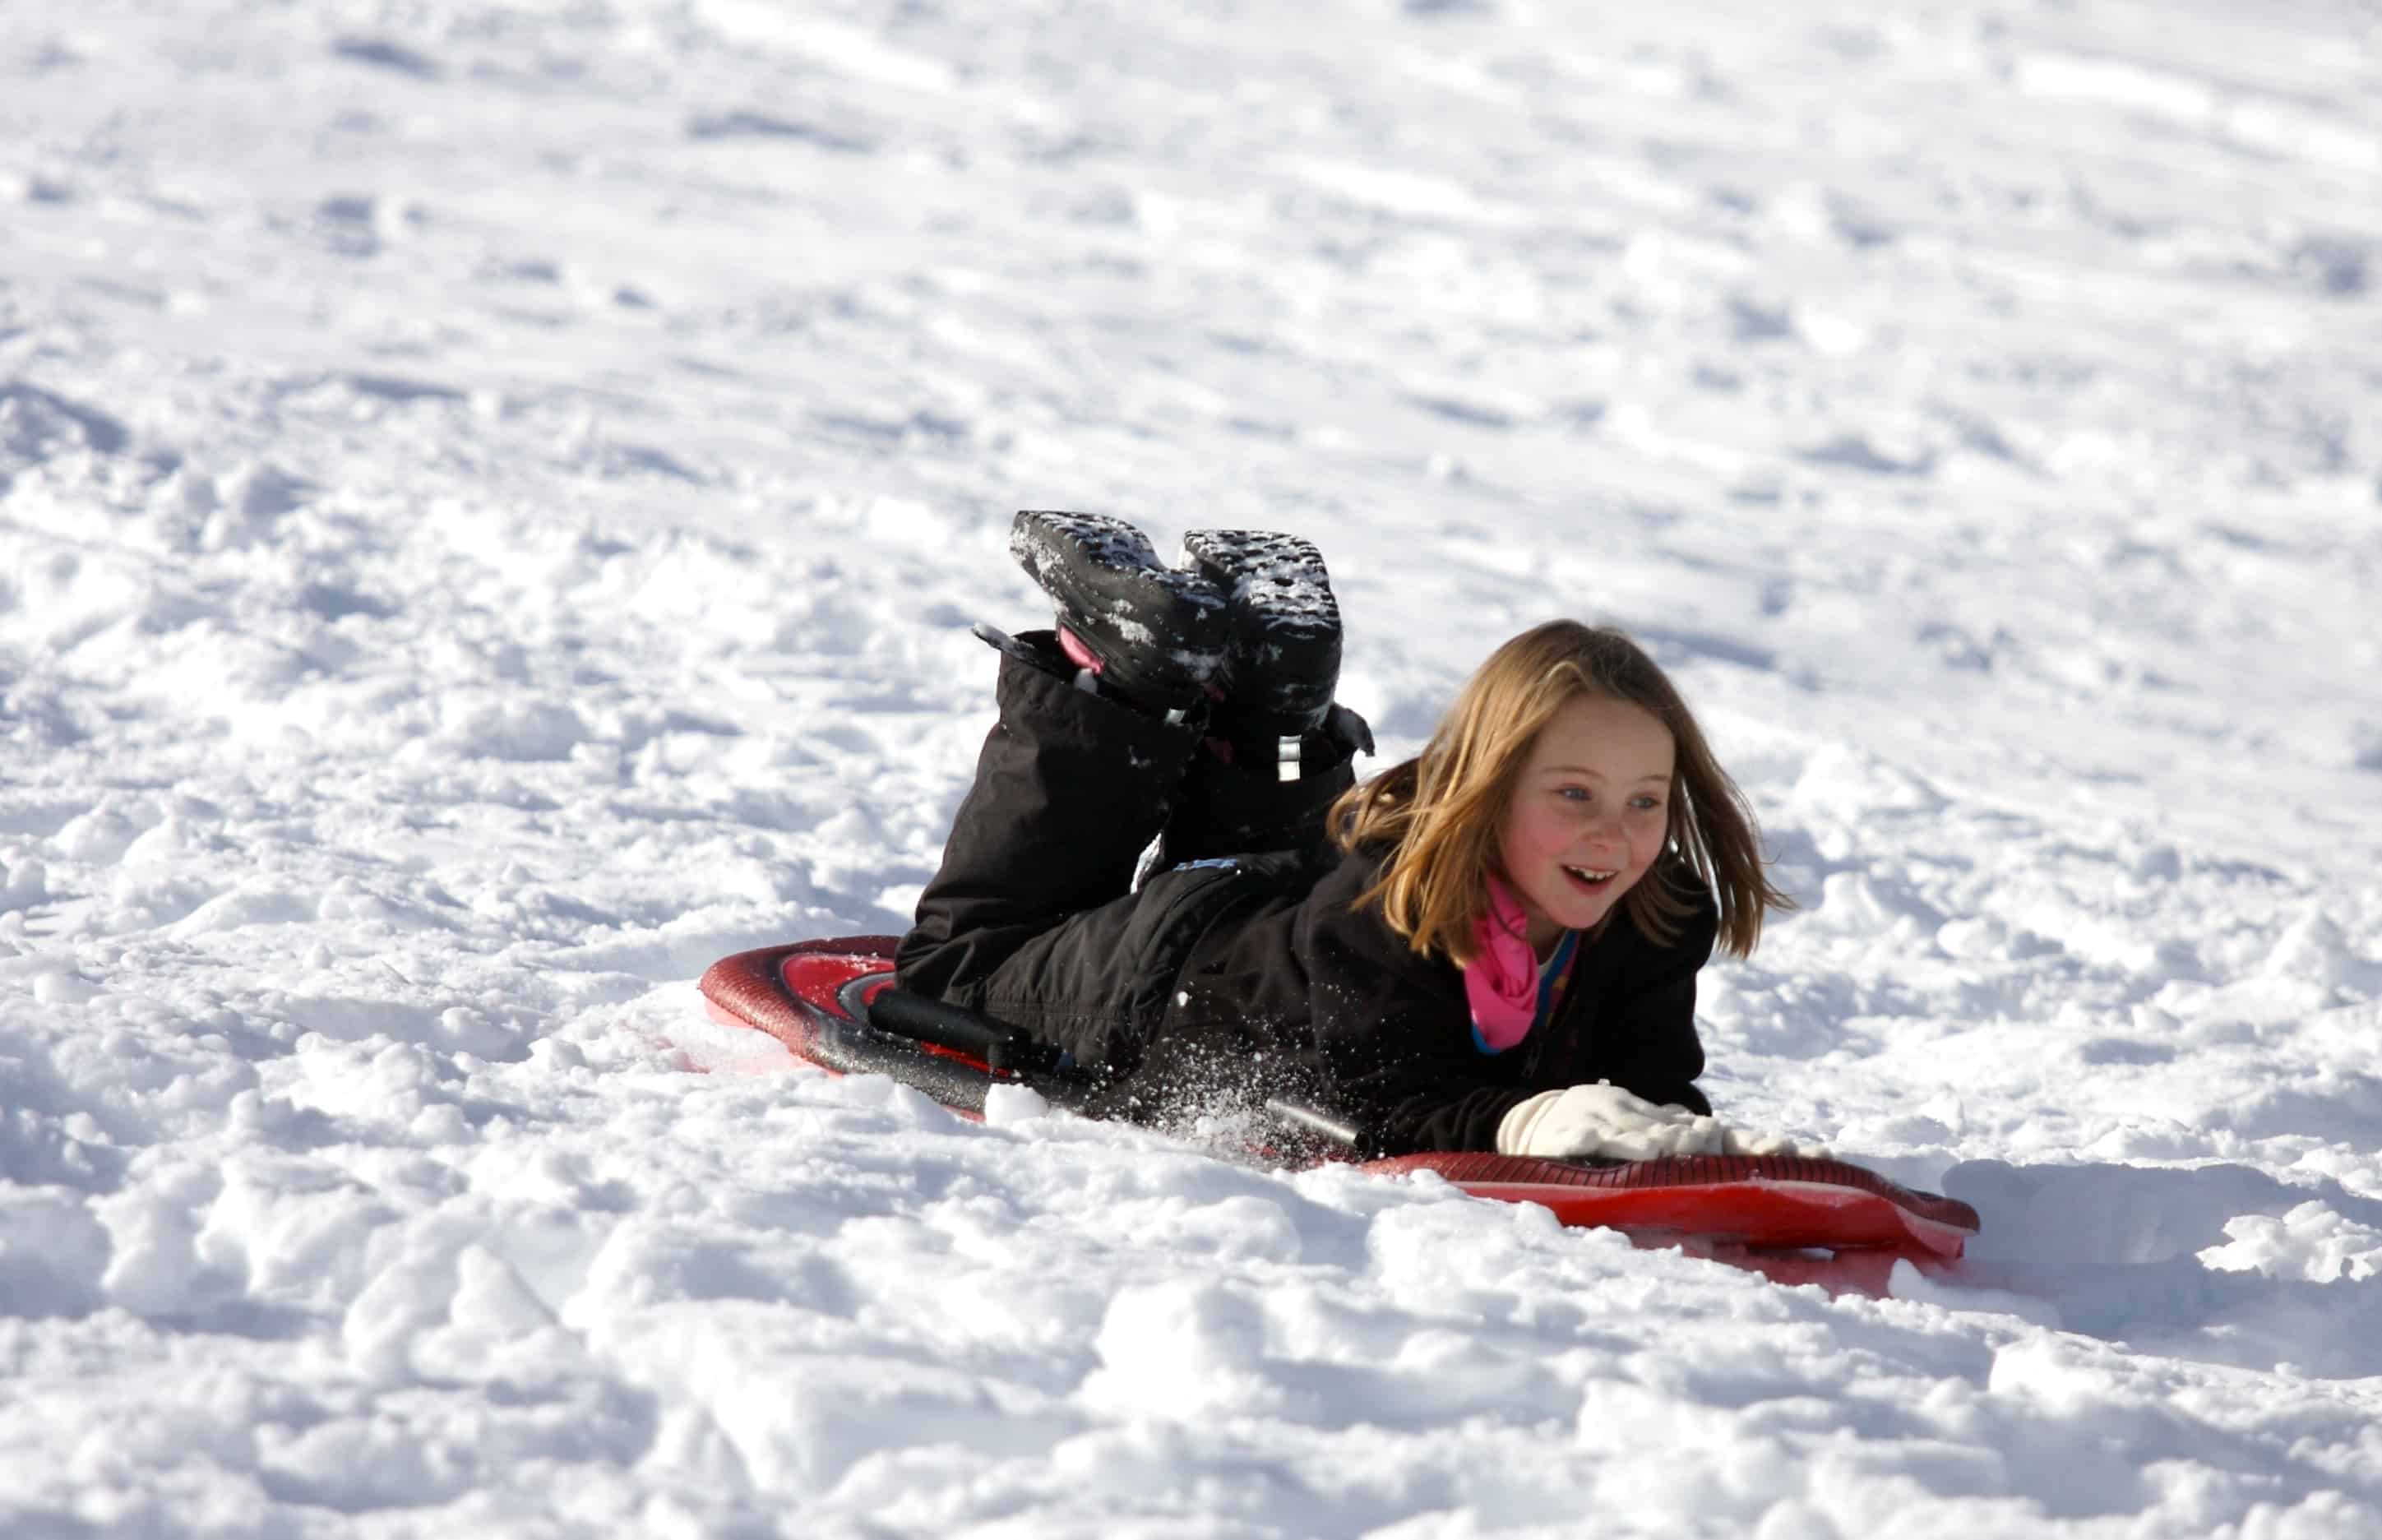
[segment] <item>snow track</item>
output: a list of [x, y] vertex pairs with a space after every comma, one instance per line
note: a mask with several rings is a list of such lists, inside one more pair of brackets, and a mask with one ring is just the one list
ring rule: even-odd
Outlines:
[[[91, 4], [0, 13], [0, 1532], [92, 1535], [1511, 1536], [2382, 1535], [2382, 39], [2370, 6], [1692, 6], [1654, 10], [1331, 0], [1287, 27], [1263, 7], [1020, 4]], [[1003, 548], [1013, 508], [1081, 507], [1136, 519], [1166, 551], [1192, 526], [1278, 526], [1322, 544], [1350, 635], [1344, 694], [1402, 755], [1497, 640], [1558, 611], [1628, 624], [1671, 666], [1759, 807], [1801, 911], [1703, 992], [1714, 1102], [1979, 1207], [1978, 1287], [1836, 1301], [1433, 1187], [1235, 1170], [1182, 1141], [1005, 1108], [976, 1127], [880, 1080], [830, 1081], [705, 1021], [691, 981], [713, 957], [795, 936], [900, 930], [974, 761], [993, 663], [968, 623], [1033, 624], [1037, 597]]]

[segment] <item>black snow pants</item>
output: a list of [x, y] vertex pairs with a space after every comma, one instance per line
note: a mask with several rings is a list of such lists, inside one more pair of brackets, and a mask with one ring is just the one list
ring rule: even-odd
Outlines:
[[[1077, 687], [1067, 674], [1003, 652], [996, 691], [998, 713], [933, 879], [896, 955], [902, 986], [988, 1014], [1068, 1052], [1080, 1067], [1103, 1073], [1123, 1095], [1103, 1111], [1140, 1116], [1163, 1107], [1162, 1081], [1230, 1045], [1168, 1041], [1167, 1011], [1184, 965], [1211, 926], [1229, 922], [1235, 907], [1311, 883], [1323, 860], [1325, 811], [1355, 780], [1347, 755], [1291, 782], [1243, 771], [1220, 760], [1195, 730]], [[1160, 838], [1159, 863], [1135, 888], [1137, 863], [1154, 837]], [[1042, 633], [1017, 639], [1041, 647]]]

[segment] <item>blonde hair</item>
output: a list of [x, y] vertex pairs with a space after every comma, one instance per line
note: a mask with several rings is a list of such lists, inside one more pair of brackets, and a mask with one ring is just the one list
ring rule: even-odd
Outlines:
[[1639, 931], [1659, 944], [1673, 943], [1702, 889], [1717, 900], [1719, 947], [1740, 958], [1754, 951], [1766, 911], [1796, 906], [1765, 875], [1756, 820], [1743, 794], [1717, 762], [1692, 714], [1661, 668], [1622, 631], [1560, 619], [1539, 625], [1503, 644], [1469, 678], [1420, 754], [1344, 793], [1331, 811], [1330, 826], [1342, 848], [1387, 847], [1381, 874], [1356, 905], [1381, 904], [1385, 920], [1419, 955], [1442, 955], [1460, 966], [1471, 961], [1479, 921], [1488, 913], [1487, 874], [1501, 871], [1501, 823], [1538, 735], [1568, 701], [1584, 694], [1617, 699], [1647, 710], [1669, 732], [1676, 750], [1664, 846], [1652, 867], [1620, 901]]

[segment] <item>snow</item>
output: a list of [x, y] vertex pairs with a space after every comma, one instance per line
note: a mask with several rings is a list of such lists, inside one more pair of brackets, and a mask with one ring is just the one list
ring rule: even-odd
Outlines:
[[[1559, 7], [1529, 0], [1322, 0], [1290, 25], [1264, 7], [1008, 4], [88, 3], [0, 7], [0, 1532], [87, 1535], [1329, 1536], [2382, 1535], [2382, 30], [2354, 0]], [[1758, 807], [1799, 912], [1704, 980], [1707, 1087], [1723, 1111], [1975, 1202], [1988, 1226], [1958, 1281], [1899, 1271], [1888, 1300], [1836, 1299], [1414, 1181], [1243, 1170], [1185, 1142], [1000, 1098], [978, 1127], [880, 1079], [831, 1080], [704, 1017], [692, 980], [716, 956], [780, 939], [901, 930], [973, 765], [995, 659], [967, 627], [1040, 623], [1005, 536], [1017, 507], [1114, 512], [1172, 549], [1185, 529], [1250, 524], [1320, 541], [1350, 632], [1343, 694], [1402, 756], [1498, 640], [1560, 611], [1629, 625], [1672, 670]]]

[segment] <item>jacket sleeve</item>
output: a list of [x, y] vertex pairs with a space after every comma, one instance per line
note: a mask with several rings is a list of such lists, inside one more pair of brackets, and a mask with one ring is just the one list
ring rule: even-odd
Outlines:
[[1710, 1102], [1693, 1081], [1704, 1068], [1704, 1055], [1695, 1024], [1697, 977], [1714, 949], [1718, 916], [1707, 895], [1684, 923], [1680, 936], [1669, 946], [1657, 946], [1631, 932], [1632, 942], [1602, 1002], [1592, 1003], [1595, 1014], [1574, 1070], [1555, 1076], [1565, 1084], [1604, 1078], [1654, 1103], [1682, 1106], [1700, 1114], [1711, 1113]]
[[1367, 1128], [1381, 1152], [1492, 1150], [1504, 1114], [1531, 1093], [1605, 1078], [1651, 1101], [1709, 1113], [1709, 1102], [1692, 1082], [1704, 1065], [1694, 1022], [1696, 976], [1712, 952], [1717, 919], [1707, 900], [1688, 919], [1675, 944], [1657, 948], [1632, 930], [1606, 937], [1595, 967], [1577, 978], [1565, 1014], [1579, 1037], [1537, 1056], [1526, 1073], [1521, 1054], [1483, 1055], [1473, 1043], [1462, 976], [1454, 967], [1416, 957], [1375, 914], [1323, 906], [1312, 917], [1307, 942], [1317, 1044], [1342, 1111]]
[[1497, 1123], [1523, 1096], [1509, 1067], [1480, 1053], [1470, 1040], [1468, 1007], [1459, 973], [1452, 967], [1416, 956], [1376, 914], [1333, 906], [1315, 914], [1305, 945], [1310, 971], [1311, 1021], [1336, 1110], [1362, 1127], [1375, 1153], [1403, 1153], [1429, 1150], [1493, 1150]]

